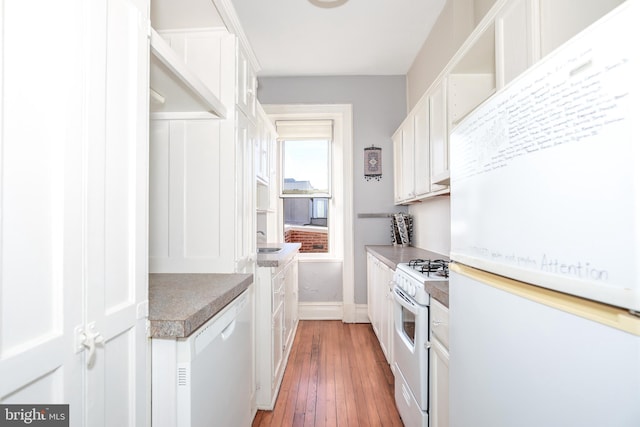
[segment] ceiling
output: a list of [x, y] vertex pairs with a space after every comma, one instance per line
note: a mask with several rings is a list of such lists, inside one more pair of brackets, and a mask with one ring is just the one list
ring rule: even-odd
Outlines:
[[259, 76], [405, 75], [445, 4], [445, 0], [350, 0], [338, 8], [320, 8], [313, 5], [307, 0], [232, 0], [241, 24], [261, 66]]

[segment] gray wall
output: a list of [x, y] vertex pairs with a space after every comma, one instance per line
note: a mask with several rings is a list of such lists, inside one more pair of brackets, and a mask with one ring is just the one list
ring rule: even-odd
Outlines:
[[[353, 166], [354, 180], [353, 196], [354, 210], [354, 256], [355, 304], [366, 304], [366, 256], [364, 246], [371, 244], [390, 244], [390, 219], [358, 219], [358, 213], [382, 213], [407, 211], [393, 205], [393, 155], [391, 136], [399, 126], [406, 116], [405, 76], [347, 76], [345, 77], [266, 77], [259, 80], [258, 100], [263, 104], [351, 104], [353, 109], [354, 162]], [[382, 163], [383, 175], [381, 181], [365, 181], [364, 176], [364, 148], [372, 145], [382, 148]], [[341, 299], [334, 290], [327, 289], [326, 293], [304, 293], [304, 273], [301, 272], [300, 301], [322, 301]]]

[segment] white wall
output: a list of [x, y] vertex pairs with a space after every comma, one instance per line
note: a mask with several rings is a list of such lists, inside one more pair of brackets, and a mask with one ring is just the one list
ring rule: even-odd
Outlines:
[[409, 206], [409, 212], [414, 218], [414, 237], [413, 246], [417, 247], [448, 256], [450, 251], [450, 200], [449, 196], [439, 196], [434, 198], [425, 200], [418, 204]]
[[448, 0], [441, 13], [407, 73], [407, 111], [411, 110], [444, 68], [474, 28], [474, 7], [473, 0]]
[[[258, 99], [263, 104], [353, 104], [353, 161], [354, 183], [352, 191], [354, 210], [354, 295], [356, 304], [366, 304], [366, 256], [364, 246], [371, 244], [390, 244], [390, 219], [361, 219], [357, 217], [359, 213], [386, 213], [407, 210], [393, 206], [393, 165], [391, 137], [406, 115], [405, 76], [349, 76], [345, 77], [269, 77], [259, 79]], [[326, 297], [342, 299], [341, 275], [331, 274], [331, 279], [326, 282], [303, 279], [311, 276], [312, 271], [307, 269], [318, 269], [311, 263], [300, 263], [300, 301], [307, 302], [327, 301]], [[382, 163], [383, 175], [381, 181], [364, 181], [364, 148], [372, 145], [382, 148]]]

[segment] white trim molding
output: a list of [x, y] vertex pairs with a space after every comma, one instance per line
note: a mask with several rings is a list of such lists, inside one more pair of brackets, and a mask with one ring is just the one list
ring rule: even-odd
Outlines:
[[[298, 312], [300, 320], [341, 320], [345, 323], [370, 323], [367, 304], [353, 304], [348, 307], [344, 306], [342, 302], [298, 302]], [[349, 321], [345, 320], [348, 316], [351, 320]], [[349, 315], [345, 314], [349, 311], [351, 312]]]
[[300, 320], [342, 320], [343, 316], [343, 306], [342, 302], [298, 302], [298, 314]]

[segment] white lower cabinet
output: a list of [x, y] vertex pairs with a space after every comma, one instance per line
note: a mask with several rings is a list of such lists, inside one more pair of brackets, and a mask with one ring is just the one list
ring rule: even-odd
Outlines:
[[296, 253], [291, 259], [276, 267], [258, 267], [256, 271], [256, 316], [255, 320], [256, 342], [256, 405], [258, 409], [271, 410], [274, 406], [293, 341], [298, 322], [298, 262]]
[[431, 298], [431, 352], [429, 373], [430, 383], [430, 422], [432, 427], [448, 427], [449, 423], [449, 353], [448, 308]]
[[372, 325], [388, 363], [393, 367], [393, 351], [392, 347], [393, 339], [393, 318], [392, 316], [393, 304], [390, 284], [393, 276], [393, 271], [372, 254], [367, 253], [367, 280], [368, 302], [368, 314]]

